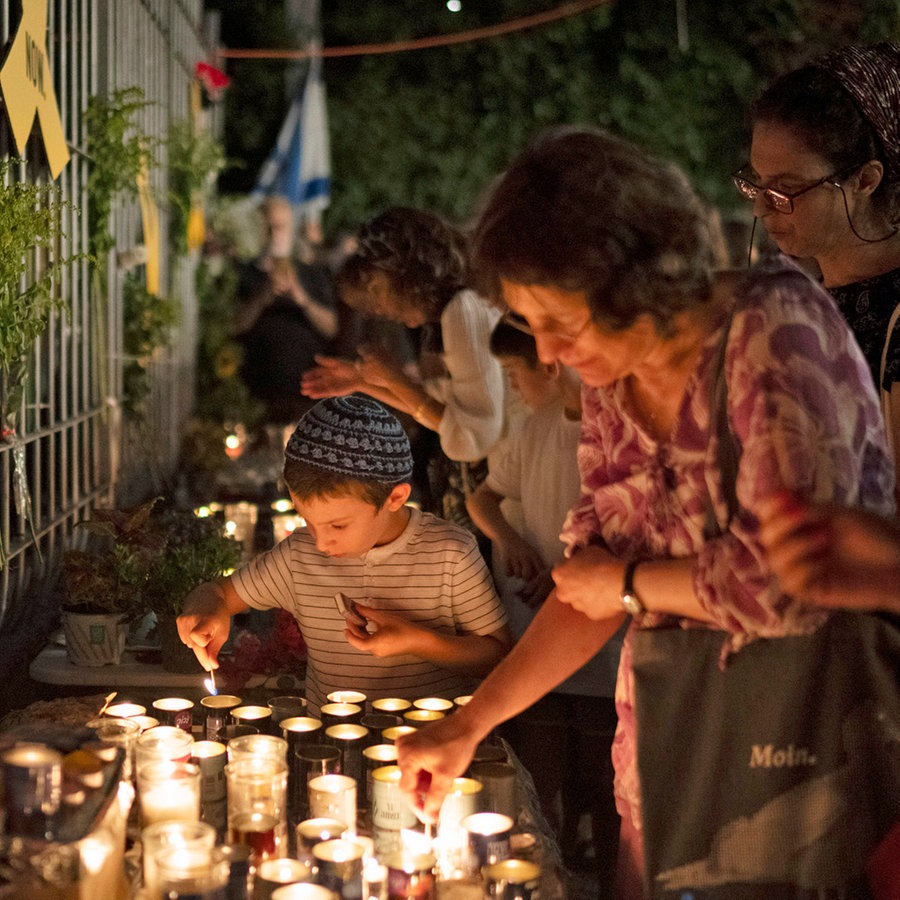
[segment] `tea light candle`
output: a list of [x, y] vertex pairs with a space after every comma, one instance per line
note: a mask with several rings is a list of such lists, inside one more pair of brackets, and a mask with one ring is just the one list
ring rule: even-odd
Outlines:
[[104, 715], [115, 718], [128, 718], [145, 715], [147, 711], [145, 707], [139, 704], [127, 702], [121, 702], [105, 707]]
[[136, 722], [140, 727], [141, 732], [157, 727], [160, 723], [157, 718], [147, 715], [129, 717], [131, 721]]
[[216, 841], [216, 832], [212, 826], [204, 822], [162, 821], [145, 827], [141, 833], [141, 856], [144, 887], [150, 896], [158, 896], [159, 886], [157, 880], [156, 856], [163, 850], [175, 847], [186, 848], [212, 848]]
[[368, 736], [365, 742], [367, 746], [382, 742], [382, 733], [385, 729], [398, 726], [402, 724], [402, 718], [395, 714], [379, 712], [364, 714], [358, 723], [367, 728], [369, 732]]
[[289, 752], [304, 744], [316, 743], [319, 739], [319, 734], [324, 726], [321, 720], [308, 716], [297, 716], [283, 719], [279, 726], [288, 744]]
[[242, 698], [232, 695], [216, 695], [202, 698], [200, 703], [205, 715], [205, 735], [207, 740], [220, 741], [222, 737], [222, 732], [229, 719], [230, 711], [242, 705]]
[[462, 820], [478, 811], [483, 790], [482, 783], [473, 778], [459, 777], [454, 779], [452, 787], [445, 797], [441, 807], [438, 822], [438, 830], [443, 831], [449, 829], [462, 829]]
[[271, 722], [272, 710], [268, 707], [256, 705], [244, 705], [231, 709], [231, 716], [234, 723], [237, 724], [248, 725], [257, 728], [259, 732], [268, 732]]
[[59, 809], [62, 797], [62, 755], [45, 745], [24, 743], [13, 747], [0, 757], [2, 765], [2, 781], [5, 785], [6, 831], [10, 834], [39, 838], [49, 838], [53, 819]]
[[164, 821], [200, 821], [200, 771], [198, 767], [188, 763], [176, 762], [147, 763], [138, 773], [138, 790], [143, 827]]
[[272, 719], [273, 725], [279, 726], [283, 720], [296, 717], [303, 717], [306, 715], [307, 705], [305, 698], [293, 695], [283, 695], [269, 699], [267, 704], [272, 711]]
[[263, 734], [253, 734], [233, 738], [228, 742], [227, 749], [228, 762], [233, 762], [240, 759], [251, 758], [271, 758], [282, 764], [287, 764], [288, 743], [285, 739], [271, 735]]
[[383, 712], [388, 713], [401, 714], [412, 707], [411, 701], [400, 698], [381, 698], [372, 701], [371, 705], [373, 712]]
[[385, 729], [382, 733], [382, 737], [385, 743], [394, 744], [398, 738], [406, 734], [414, 733], [418, 729], [412, 725], [401, 725]]
[[359, 785], [363, 788], [363, 805], [371, 803], [373, 784], [373, 772], [377, 769], [397, 762], [398, 750], [395, 744], [375, 744], [363, 749], [363, 768], [365, 774]]
[[182, 730], [174, 727], [160, 725], [142, 733], [138, 738], [135, 744], [135, 772], [139, 779], [144, 765], [161, 761], [187, 761], [190, 756], [190, 748], [193, 741], [192, 737]]
[[356, 824], [356, 783], [354, 779], [345, 775], [329, 774], [317, 776], [309, 781], [309, 809], [312, 817], [326, 817], [336, 819], [344, 823], [348, 831], [355, 834]]
[[367, 698], [366, 694], [355, 690], [339, 690], [328, 693], [326, 698], [329, 703], [346, 703], [364, 706], [366, 702]]
[[309, 883], [299, 883], [280, 887], [272, 894], [271, 900], [341, 900], [340, 895], [322, 885]]
[[505, 815], [489, 812], [479, 812], [466, 817], [461, 823], [469, 834], [469, 844], [476, 872], [482, 867], [509, 858], [510, 852], [510, 836], [513, 826], [513, 819]]
[[295, 828], [297, 854], [300, 859], [306, 861], [312, 859], [312, 848], [320, 842], [341, 838], [346, 833], [346, 827], [343, 822], [327, 817], [317, 817], [300, 821]]
[[317, 880], [324, 886], [338, 893], [343, 900], [358, 900], [362, 897], [363, 879], [363, 861], [364, 847], [352, 841], [340, 839], [321, 842], [314, 846], [312, 852], [318, 868]]
[[413, 708], [403, 713], [403, 718], [406, 723], [416, 726], [439, 720], [445, 717], [445, 712], [427, 709]]
[[341, 773], [354, 779], [358, 783], [362, 780], [363, 774], [362, 752], [365, 741], [369, 734], [368, 729], [361, 725], [343, 724], [326, 728], [326, 740], [334, 744], [341, 752]]
[[271, 900], [274, 891], [284, 885], [311, 881], [313, 874], [311, 866], [297, 859], [281, 858], [264, 860], [257, 868], [254, 879], [254, 900]]
[[183, 698], [170, 697], [155, 700], [152, 705], [155, 715], [163, 724], [179, 728], [187, 733], [192, 734], [194, 702]]
[[413, 701], [413, 706], [418, 709], [439, 711], [440, 712], [446, 713], [454, 708], [454, 702], [445, 698], [433, 697], [426, 697]]
[[223, 896], [228, 880], [229, 870], [227, 861], [221, 849], [216, 847], [171, 847], [161, 850], [156, 856], [156, 862], [160, 894], [168, 900], [191, 900]]
[[327, 703], [322, 706], [320, 712], [320, 716], [326, 728], [338, 724], [358, 724], [362, 714], [362, 708], [360, 705], [351, 703]]

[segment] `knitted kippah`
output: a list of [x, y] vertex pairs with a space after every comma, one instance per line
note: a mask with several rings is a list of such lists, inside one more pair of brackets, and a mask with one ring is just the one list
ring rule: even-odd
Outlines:
[[383, 406], [373, 400], [355, 395], [325, 399], [315, 404], [302, 418], [288, 441], [285, 451], [286, 457], [355, 479], [371, 480], [391, 484], [409, 481], [412, 475], [413, 463], [409, 440], [399, 420]]

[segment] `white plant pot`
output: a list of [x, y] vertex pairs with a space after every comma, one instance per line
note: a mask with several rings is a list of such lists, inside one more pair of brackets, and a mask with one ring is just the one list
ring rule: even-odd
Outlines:
[[63, 620], [68, 658], [73, 664], [81, 666], [97, 667], [109, 664], [119, 664], [124, 650], [128, 628], [127, 624], [122, 624], [120, 614], [92, 614], [63, 612]]

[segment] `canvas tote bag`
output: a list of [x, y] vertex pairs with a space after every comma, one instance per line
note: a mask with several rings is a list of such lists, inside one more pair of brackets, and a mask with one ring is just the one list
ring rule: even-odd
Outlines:
[[[757, 640], [731, 656], [724, 669], [718, 664], [726, 633], [701, 628], [644, 630], [633, 633], [637, 753], [643, 805], [646, 897], [679, 900], [900, 899], [900, 624], [895, 616], [838, 612], [813, 635]], [[720, 475], [732, 514], [737, 507], [734, 489], [740, 448], [728, 427], [724, 358], [728, 322], [720, 346], [720, 375], [711, 406], [718, 434]], [[707, 534], [720, 531], [710, 506]]]

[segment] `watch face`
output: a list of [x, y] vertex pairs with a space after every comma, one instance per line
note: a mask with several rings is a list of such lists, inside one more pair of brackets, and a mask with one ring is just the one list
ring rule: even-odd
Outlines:
[[621, 601], [626, 611], [633, 616], [639, 616], [643, 614], [645, 610], [640, 600], [634, 593], [628, 592], [623, 592], [621, 596]]

